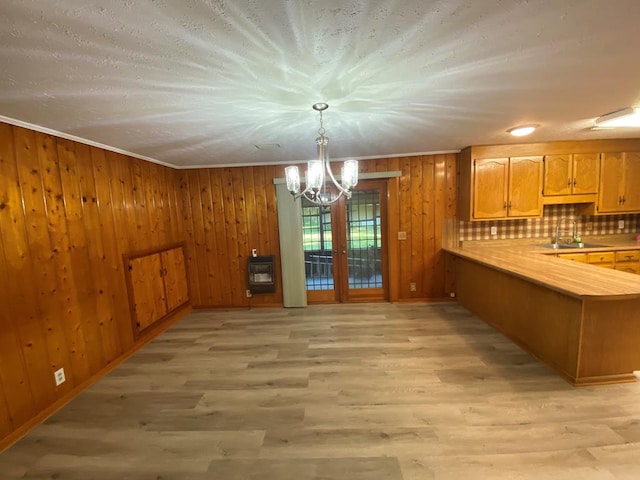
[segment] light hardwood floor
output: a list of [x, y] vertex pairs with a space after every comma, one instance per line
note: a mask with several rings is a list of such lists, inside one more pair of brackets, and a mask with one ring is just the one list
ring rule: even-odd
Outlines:
[[193, 312], [0, 455], [1, 479], [140, 480], [179, 479], [270, 480], [567, 479], [596, 480], [640, 479], [640, 383], [575, 388], [455, 303], [431, 304], [383, 304], [316, 306], [303, 309], [265, 309]]

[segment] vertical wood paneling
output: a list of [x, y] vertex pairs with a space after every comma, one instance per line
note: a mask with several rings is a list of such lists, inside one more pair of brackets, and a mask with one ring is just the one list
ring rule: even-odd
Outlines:
[[210, 173], [206, 170], [199, 171], [200, 193], [200, 200], [201, 204], [204, 229], [204, 244], [202, 250], [202, 254], [207, 265], [206, 272], [206, 278], [209, 283], [206, 293], [206, 298], [208, 302], [212, 298], [222, 298], [225, 294], [224, 282], [215, 280], [217, 273], [214, 265], [220, 261], [215, 257], [221, 253], [226, 253], [226, 244], [222, 249], [215, 234], [216, 222], [216, 217], [214, 213], [217, 200], [214, 199], [214, 188], [212, 187]]
[[103, 246], [104, 240], [101, 230], [98, 202], [91, 156], [91, 147], [77, 143], [76, 147], [77, 171], [82, 202], [82, 216], [87, 234], [87, 253], [91, 260], [90, 267], [93, 274], [93, 284], [95, 300], [95, 312], [91, 312], [94, 316], [98, 329], [97, 334], [102, 341], [102, 346], [107, 364], [113, 361], [119, 355], [119, 346], [116, 335], [111, 327], [114, 308], [109, 292], [109, 279]]
[[[0, 400], [5, 403], [3, 410], [9, 415], [10, 427], [26, 422], [39, 403], [31, 392], [28, 371], [28, 362], [32, 362], [35, 354], [47, 354], [38, 328], [32, 336], [26, 336], [26, 320], [20, 315], [34, 312], [30, 305], [26, 305], [22, 302], [31, 299], [29, 286], [25, 286], [27, 291], [20, 291], [20, 286], [30, 270], [30, 264], [25, 257], [24, 250], [27, 246], [19, 241], [24, 238], [24, 228], [21, 221], [22, 214], [16, 170], [13, 133], [8, 125], [0, 124], [0, 203], [0, 273], [0, 353], [0, 374], [3, 386], [3, 394]], [[35, 347], [21, 341], [23, 334], [27, 342], [36, 339]], [[47, 362], [43, 362], [45, 373]], [[16, 300], [21, 303], [14, 306]]]
[[231, 295], [232, 300], [240, 301], [240, 291], [245, 283], [244, 278], [244, 270], [240, 272], [238, 257], [239, 255], [239, 247], [242, 240], [238, 235], [238, 226], [242, 220], [237, 214], [235, 203], [236, 200], [233, 182], [233, 177], [230, 168], [225, 168], [220, 170], [222, 187], [224, 214], [224, 222], [226, 230], [227, 240], [226, 256], [227, 264], [227, 278], [229, 278]]
[[[184, 241], [190, 295], [195, 305], [229, 307], [256, 305], [282, 305], [280, 273], [276, 267], [277, 292], [246, 298], [246, 261], [253, 247], [261, 254], [280, 255], [274, 179], [283, 177], [283, 166], [273, 166], [176, 171], [118, 154], [0, 123], [0, 301], [8, 305], [0, 314], [0, 433], [17, 428], [59, 398], [68, 389], [86, 380], [131, 348], [134, 341], [124, 275], [123, 254]], [[361, 172], [401, 170], [401, 178], [393, 180], [394, 208], [390, 238], [394, 299], [440, 298], [452, 287], [440, 251], [441, 220], [455, 215], [456, 155], [362, 160]], [[55, 387], [52, 370], [63, 365], [67, 371], [68, 383]], [[397, 241], [397, 231], [407, 231], [407, 240]], [[418, 283], [418, 292], [409, 292], [409, 281]]]
[[[14, 427], [26, 421], [34, 412], [44, 408], [54, 400], [55, 396], [51, 373], [49, 355], [45, 339], [43, 323], [39, 321], [40, 317], [34, 277], [34, 266], [31, 258], [23, 207], [23, 199], [20, 188], [15, 151], [12, 147], [10, 153], [8, 147], [15, 145], [14, 138], [22, 129], [11, 128], [3, 130], [3, 138], [0, 143], [6, 156], [0, 178], [0, 194], [5, 195], [4, 207], [0, 212], [1, 232], [7, 275], [0, 278], [1, 286], [10, 300], [6, 308], [13, 323], [10, 328], [12, 332], [17, 332], [23, 352], [3, 351], [3, 356], [11, 354], [16, 358], [22, 353], [27, 371], [24, 376], [28, 383], [16, 385], [17, 402], [12, 402], [13, 398], [8, 396], [9, 405], [14, 421]], [[18, 405], [21, 399], [24, 403], [24, 410]], [[3, 371], [3, 375], [12, 373]], [[13, 361], [14, 366], [19, 364]], [[39, 389], [32, 386], [38, 385]]]
[[108, 296], [110, 308], [109, 315], [103, 316], [103, 325], [107, 334], [111, 341], [112, 353], [114, 359], [126, 350], [126, 344], [133, 342], [126, 337], [132, 337], [131, 332], [127, 328], [130, 324], [130, 314], [126, 303], [121, 300], [127, 297], [122, 271], [122, 258], [118, 255], [114, 222], [110, 185], [108, 179], [108, 169], [104, 150], [92, 146], [90, 151], [95, 189], [95, 203], [98, 222], [98, 229], [102, 237], [100, 257], [102, 270], [104, 278], [99, 294]]
[[436, 204], [441, 193], [441, 183], [436, 181], [435, 175], [436, 169], [436, 156], [426, 156], [421, 159], [423, 159], [423, 168], [422, 175], [423, 181], [421, 194], [423, 211], [422, 222], [422, 229], [423, 233], [422, 238], [422, 258], [423, 270], [421, 274], [421, 285], [419, 290], [421, 293], [427, 291], [437, 291], [435, 282], [441, 282], [441, 277], [437, 269], [436, 238], [436, 230], [440, 229], [441, 220], [436, 211]]
[[[283, 166], [272, 166], [194, 170], [181, 174], [180, 188], [185, 205], [181, 208], [191, 214], [184, 216], [187, 262], [190, 269], [206, 267], [208, 273], [190, 274], [191, 294], [195, 306], [245, 306], [250, 303], [243, 293], [246, 286], [246, 260], [252, 248], [256, 248], [260, 254], [279, 254], [278, 224], [273, 179], [283, 177]], [[445, 264], [441, 249], [442, 221], [455, 215], [456, 175], [456, 154], [439, 155], [368, 160], [360, 162], [361, 173], [401, 171], [401, 178], [392, 180], [399, 188], [394, 189], [396, 212], [390, 212], [392, 229], [389, 240], [394, 245], [389, 249], [393, 285], [389, 285], [395, 300], [442, 298], [452, 289], [445, 279], [450, 267]], [[280, 274], [277, 267], [277, 292], [273, 294], [255, 295], [250, 301], [252, 305], [281, 305]], [[407, 231], [407, 240], [397, 240], [397, 231]], [[417, 292], [410, 292], [410, 282], [417, 283]]]
[[[56, 277], [57, 273], [54, 263], [54, 250], [51, 244], [42, 178], [43, 178], [38, 159], [38, 145], [35, 132], [24, 129], [17, 129], [15, 137], [16, 143], [16, 157], [27, 228], [27, 242], [29, 246], [29, 253], [34, 265], [32, 280], [37, 290], [38, 317], [44, 331], [46, 348], [48, 352], [49, 368], [48, 382], [53, 384], [53, 373], [59, 368], [70, 365], [70, 349], [69, 340], [65, 337], [60, 320], [60, 313], [64, 308], [63, 300], [58, 293], [59, 286]], [[72, 388], [73, 378], [71, 381], [56, 388], [57, 390], [65, 392]], [[37, 134], [39, 138], [43, 134]]]
[[70, 240], [66, 218], [63, 193], [57, 151], [54, 137], [42, 134], [37, 134], [38, 146], [39, 170], [42, 181], [49, 235], [51, 245], [52, 259], [51, 263], [55, 277], [56, 296], [62, 304], [55, 306], [56, 310], [52, 312], [52, 318], [60, 325], [62, 335], [66, 341], [66, 346], [69, 357], [60, 366], [66, 367], [67, 387], [69, 388], [79, 383], [79, 379], [88, 378], [90, 374], [83, 329], [81, 327], [81, 316], [78, 307], [78, 292], [74, 285], [83, 280], [74, 278], [74, 273], [71, 267]]
[[244, 197], [245, 201], [245, 216], [247, 224], [247, 249], [256, 248], [252, 245], [257, 245], [259, 236], [258, 231], [259, 220], [256, 213], [256, 204], [254, 178], [254, 167], [243, 168]]
[[80, 189], [80, 181], [75, 153], [75, 144], [67, 140], [58, 140], [58, 153], [69, 239], [70, 237], [70, 267], [74, 274], [76, 281], [75, 287], [77, 302], [76, 307], [82, 314], [82, 328], [86, 345], [86, 352], [89, 371], [92, 375], [98, 372], [106, 363], [103, 341], [97, 321], [97, 291], [95, 285], [95, 271], [91, 268], [92, 262], [89, 254], [88, 243], [90, 239], [83, 216], [83, 199]]
[[410, 175], [409, 201], [410, 209], [410, 227], [411, 231], [410, 244], [411, 271], [410, 275], [411, 281], [417, 284], [417, 291], [409, 294], [412, 297], [418, 297], [420, 292], [424, 290], [424, 283], [425, 267], [424, 260], [425, 250], [423, 246], [425, 234], [425, 216], [423, 212], [424, 204], [426, 197], [425, 192], [430, 191], [425, 188], [422, 165], [423, 161], [423, 157], [411, 157], [409, 161]]
[[2, 378], [0, 378], [0, 438], [9, 434], [12, 430], [12, 424], [10, 414], [8, 410], [4, 384]]
[[208, 177], [210, 193], [212, 201], [211, 220], [213, 222], [216, 249], [213, 255], [215, 265], [219, 267], [211, 271], [212, 277], [219, 279], [216, 283], [217, 287], [207, 299], [206, 305], [220, 305], [229, 306], [233, 305], [233, 295], [230, 287], [229, 268], [229, 246], [236, 238], [229, 236], [225, 216], [225, 202], [223, 190], [223, 185], [222, 170], [218, 169], [208, 171]]
[[[266, 169], [255, 167], [253, 170], [253, 179], [254, 199], [256, 211], [255, 218], [255, 223], [257, 227], [257, 241], [256, 246], [264, 249], [264, 251], [259, 250], [259, 254], [270, 254], [274, 253], [273, 247], [270, 234], [274, 226], [269, 224], [269, 218], [268, 214], [269, 208], [267, 196], [265, 191], [268, 187], [273, 177], [269, 178], [266, 175]], [[273, 209], [274, 203], [271, 203]]]
[[191, 274], [197, 276], [199, 287], [199, 296], [197, 301], [202, 305], [211, 295], [212, 283], [209, 276], [209, 263], [210, 259], [207, 253], [206, 230], [205, 226], [207, 221], [204, 214], [209, 204], [205, 202], [208, 194], [208, 179], [203, 179], [202, 184], [200, 172], [196, 170], [190, 170], [188, 173], [188, 186], [190, 192], [191, 210], [194, 226], [193, 244], [195, 259], [195, 269]]
[[[123, 254], [146, 247], [159, 247], [184, 240], [182, 213], [183, 198], [178, 206], [178, 176], [170, 169], [74, 142], [0, 123], [0, 305], [0, 440], [30, 422], [69, 391], [102, 371], [108, 364], [133, 347], [133, 335], [124, 275]], [[59, 367], [65, 368], [67, 381], [56, 388], [53, 373]]]
[[[200, 283], [197, 276], [198, 268], [196, 255], [195, 240], [193, 205], [190, 197], [189, 180], [189, 171], [179, 171], [177, 176], [179, 201], [181, 217], [181, 225], [183, 229], [183, 237], [186, 241], [185, 248], [185, 257], [190, 295], [194, 305], [204, 305], [200, 292]], [[207, 288], [207, 285], [202, 286]]]
[[[278, 231], [277, 229], [278, 221], [276, 206], [276, 191], [273, 182], [273, 178], [282, 178], [283, 173], [282, 166], [270, 166], [266, 171], [266, 181], [262, 194], [266, 197], [267, 213], [267, 224], [270, 226], [269, 231], [269, 253], [275, 255], [276, 258], [279, 258], [280, 252], [280, 247]], [[281, 281], [276, 286], [276, 293], [280, 293]], [[279, 262], [276, 262], [276, 271], [279, 275]]]

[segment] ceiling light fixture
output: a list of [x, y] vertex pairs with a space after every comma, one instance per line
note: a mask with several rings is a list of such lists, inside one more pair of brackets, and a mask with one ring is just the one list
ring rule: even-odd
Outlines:
[[532, 133], [536, 130], [539, 125], [535, 124], [531, 124], [527, 125], [524, 125], [511, 128], [506, 131], [514, 136], [519, 137], [528, 135]]
[[[314, 204], [326, 206], [336, 202], [341, 197], [351, 198], [351, 189], [358, 184], [358, 160], [346, 160], [343, 164], [340, 184], [332, 172], [328, 152], [329, 138], [325, 136], [322, 113], [330, 106], [326, 103], [316, 103], [311, 107], [320, 113], [320, 127], [318, 131], [319, 135], [316, 139], [318, 159], [309, 161], [306, 173], [306, 187], [301, 192], [299, 171], [297, 166], [290, 166], [285, 168], [285, 173], [287, 188], [296, 200], [303, 196]], [[327, 173], [335, 189], [329, 187], [326, 179], [325, 172]]]
[[624, 127], [640, 127], [640, 107], [629, 107], [627, 108], [610, 113], [597, 118], [595, 122], [597, 127], [609, 128]]

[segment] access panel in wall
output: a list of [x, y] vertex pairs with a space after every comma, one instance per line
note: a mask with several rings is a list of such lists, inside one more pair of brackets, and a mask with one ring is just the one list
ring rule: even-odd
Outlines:
[[130, 308], [132, 313], [134, 335], [137, 336], [146, 329], [160, 321], [179, 308], [187, 303], [189, 299], [183, 247], [174, 245], [160, 250], [153, 250], [125, 255], [125, 261]]

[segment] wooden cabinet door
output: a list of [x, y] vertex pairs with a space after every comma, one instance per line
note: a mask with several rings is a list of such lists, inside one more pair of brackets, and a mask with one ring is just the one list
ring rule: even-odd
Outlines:
[[188, 289], [184, 256], [182, 247], [178, 247], [161, 253], [164, 283], [165, 292], [166, 292], [167, 311], [170, 312], [188, 301]]
[[573, 163], [572, 194], [595, 194], [598, 190], [598, 166], [599, 154], [574, 154]]
[[485, 219], [506, 218], [508, 174], [509, 158], [496, 158], [494, 159], [478, 159], [474, 160], [473, 203], [473, 219]]
[[622, 207], [622, 211], [640, 211], [640, 152], [628, 152], [624, 154], [625, 166], [624, 193], [623, 192], [624, 201]]
[[625, 162], [622, 153], [602, 153], [600, 161], [600, 170], [599, 187], [597, 209], [599, 213], [616, 212], [620, 211], [621, 205], [621, 199], [624, 189], [624, 176], [625, 170], [624, 166]]
[[564, 155], [548, 155], [544, 157], [544, 179], [543, 192], [545, 196], [552, 196], [567, 195], [571, 193], [573, 184], [572, 154]]
[[534, 156], [530, 157], [514, 157], [510, 158], [509, 170], [508, 197], [508, 217], [538, 217], [542, 216], [543, 204], [542, 192], [543, 172], [543, 164], [541, 156]]
[[134, 305], [135, 321], [139, 331], [143, 330], [161, 318], [167, 313], [167, 309], [164, 291], [162, 272], [162, 264], [160, 254], [154, 254], [135, 258], [129, 261], [129, 269], [130, 273]]
[[627, 262], [624, 262], [620, 263], [616, 263], [615, 265], [615, 269], [617, 270], [635, 274], [640, 274], [640, 264], [636, 263]]

